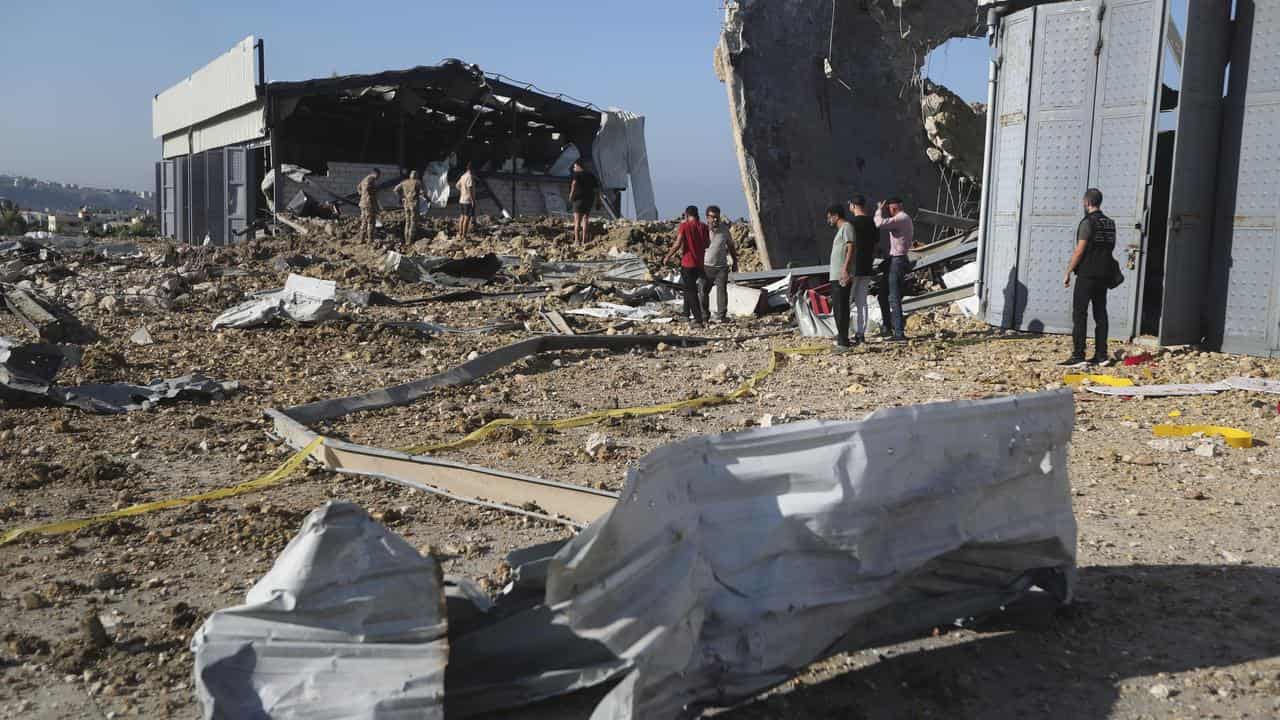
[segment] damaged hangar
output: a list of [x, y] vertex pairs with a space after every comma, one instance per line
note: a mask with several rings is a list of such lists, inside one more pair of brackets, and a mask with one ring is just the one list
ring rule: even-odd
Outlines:
[[[1079, 217], [1082, 189], [1093, 186], [1105, 192], [1104, 210], [1117, 222], [1117, 257], [1127, 278], [1109, 300], [1112, 335], [1163, 345], [1196, 344], [1223, 351], [1267, 356], [1280, 354], [1280, 297], [1276, 292], [1280, 258], [1280, 165], [1273, 140], [1280, 83], [1275, 49], [1280, 33], [1280, 3], [1275, 0], [1077, 0], [1073, 2], [1005, 2], [985, 0], [992, 48], [989, 121], [986, 152], [979, 295], [987, 322], [1000, 327], [1049, 332], [1070, 332], [1070, 296], [1060, 280]], [[1180, 29], [1174, 15], [1186, 18]]]
[[276, 208], [302, 209], [320, 204], [343, 214], [355, 213], [355, 184], [375, 166], [383, 170], [381, 201], [385, 207], [399, 205], [389, 189], [412, 170], [420, 172], [433, 212], [449, 212], [449, 190], [467, 161], [476, 169], [478, 211], [493, 215], [566, 213], [571, 163], [581, 156], [601, 181], [603, 213], [621, 216], [625, 192], [638, 219], [657, 219], [644, 139], [644, 117], [618, 110], [603, 110], [563, 95], [554, 95], [456, 60], [404, 70], [288, 82], [266, 82], [263, 42], [250, 37], [153, 99], [153, 135], [162, 141], [162, 160], [155, 165], [158, 207], [163, 235], [185, 242], [233, 243]]
[[[821, 222], [825, 204], [858, 191], [874, 197], [902, 195], [912, 210], [930, 208], [979, 219], [979, 280], [975, 287], [982, 316], [992, 326], [1036, 332], [1070, 333], [1072, 292], [1061, 285], [1086, 187], [1099, 187], [1120, 233], [1117, 254], [1126, 278], [1108, 302], [1112, 336], [1160, 345], [1201, 344], [1206, 348], [1257, 355], [1280, 355], [1280, 166], [1271, 137], [1277, 120], [1275, 40], [1280, 36], [1280, 1], [1266, 0], [802, 0], [784, 3], [730, 1], [714, 65], [728, 92], [730, 123], [760, 256], [773, 268], [819, 260], [828, 251], [830, 233]], [[940, 133], [936, 103], [949, 93], [919, 76], [927, 53], [951, 38], [984, 34], [991, 46], [986, 113], [946, 113], [957, 123]], [[977, 203], [944, 201], [958, 184], [981, 189]], [[975, 118], [986, 125], [977, 152], [968, 127]]]

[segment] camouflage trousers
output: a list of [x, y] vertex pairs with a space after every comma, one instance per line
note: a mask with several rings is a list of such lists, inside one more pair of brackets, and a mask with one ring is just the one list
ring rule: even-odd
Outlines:
[[374, 241], [374, 234], [378, 212], [376, 208], [366, 207], [361, 207], [360, 228], [359, 240], [371, 243]]
[[404, 237], [404, 241], [406, 245], [414, 243], [414, 236], [419, 215], [417, 203], [405, 203], [403, 206], [405, 218]]

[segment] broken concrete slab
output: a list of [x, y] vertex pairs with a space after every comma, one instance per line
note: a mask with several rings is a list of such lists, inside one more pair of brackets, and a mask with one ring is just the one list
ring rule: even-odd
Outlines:
[[144, 325], [136, 330], [130, 337], [130, 342], [137, 345], [143, 346], [152, 345], [155, 341], [148, 328]]
[[19, 287], [11, 287], [4, 292], [3, 298], [5, 307], [26, 326], [32, 330], [41, 341], [51, 343], [73, 343], [80, 344], [93, 342], [98, 339], [97, 333], [85, 325], [68, 310], [60, 304]]
[[336, 282], [292, 274], [288, 277], [284, 289], [258, 293], [251, 299], [228, 310], [213, 321], [212, 328], [247, 328], [262, 325], [280, 317], [302, 323], [310, 323], [323, 321], [335, 315], [337, 289]]

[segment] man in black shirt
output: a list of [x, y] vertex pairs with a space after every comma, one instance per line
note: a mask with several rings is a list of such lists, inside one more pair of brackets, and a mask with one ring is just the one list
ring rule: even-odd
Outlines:
[[[1100, 211], [1103, 196], [1100, 190], [1091, 187], [1083, 196], [1085, 216], [1078, 226], [1076, 246], [1064, 277], [1064, 287], [1071, 287], [1071, 274], [1077, 275], [1073, 298], [1073, 355], [1061, 365], [1076, 366], [1089, 363], [1102, 364], [1107, 363], [1108, 320], [1106, 306], [1106, 295], [1109, 287], [1116, 237], [1115, 223]], [[1088, 307], [1092, 305], [1095, 324], [1095, 351], [1092, 360], [1085, 361]]]
[[854, 344], [865, 343], [865, 331], [868, 317], [867, 302], [868, 291], [874, 271], [873, 266], [880, 242], [879, 232], [868, 210], [866, 197], [858, 193], [848, 204], [852, 215], [851, 223], [855, 234], [855, 247], [852, 283], [852, 298], [856, 316]]
[[588, 240], [590, 214], [596, 201], [599, 184], [595, 175], [587, 171], [582, 160], [576, 160], [573, 165], [573, 169], [570, 192], [570, 201], [573, 213], [574, 231], [574, 242], [576, 247], [580, 248], [585, 247]]

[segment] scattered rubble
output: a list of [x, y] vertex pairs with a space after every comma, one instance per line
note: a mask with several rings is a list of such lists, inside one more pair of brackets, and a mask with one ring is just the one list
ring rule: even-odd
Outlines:
[[[326, 399], [360, 397], [364, 413], [307, 419], [308, 431], [328, 439], [317, 460], [268, 490], [112, 520], [59, 535], [25, 536], [0, 548], [7, 578], [0, 600], [0, 712], [35, 714], [198, 715], [191, 636], [216, 609], [236, 605], [266, 575], [309, 511], [331, 500], [353, 501], [440, 570], [449, 634], [481, 628], [515, 591], [542, 602], [554, 552], [627, 493], [627, 470], [641, 471], [650, 452], [727, 432], [798, 433], [814, 419], [843, 421], [893, 406], [994, 397], [1061, 387], [1068, 340], [993, 331], [945, 303], [910, 316], [910, 343], [870, 343], [844, 355], [795, 355], [733, 404], [690, 407], [638, 417], [615, 416], [572, 428], [499, 428], [482, 441], [415, 457], [407, 448], [454, 443], [503, 418], [550, 420], [728, 392], [768, 367], [771, 350], [824, 343], [796, 337], [794, 311], [771, 303], [791, 288], [784, 276], [734, 281], [765, 294], [767, 308], [696, 332], [675, 321], [663, 325], [570, 313], [606, 303], [679, 317], [658, 261], [674, 227], [671, 223], [594, 223], [591, 247], [572, 247], [564, 220], [483, 221], [467, 248], [453, 241], [447, 220], [423, 219], [424, 236], [404, 255], [456, 259], [492, 254], [505, 261], [490, 282], [476, 289], [411, 283], [383, 271], [387, 251], [351, 242], [353, 218], [304, 219], [312, 234], [259, 237], [241, 246], [196, 248], [143, 239], [126, 258], [80, 248], [24, 248], [0, 259], [26, 291], [59, 304], [99, 335], [92, 343], [47, 343], [14, 315], [0, 312], [6, 383], [44, 389], [194, 375], [237, 379], [242, 386], [213, 403], [200, 396], [118, 416], [92, 414], [5, 388], [0, 417], [0, 532], [215, 491], [262, 478], [298, 452], [277, 421], [260, 417], [263, 408], [319, 407]], [[1076, 605], [1030, 622], [1049, 631], [940, 622], [897, 645], [818, 659], [792, 657], [778, 687], [746, 698], [727, 718], [806, 717], [863, 712], [868, 692], [885, 716], [981, 716], [984, 707], [1036, 716], [1047, 707], [1076, 707], [1082, 716], [1122, 718], [1181, 713], [1211, 697], [1222, 714], [1273, 715], [1273, 658], [1257, 640], [1280, 632], [1264, 601], [1279, 592], [1271, 518], [1280, 504], [1277, 481], [1279, 361], [1204, 353], [1195, 348], [1117, 348], [1117, 357], [1151, 355], [1145, 362], [1100, 370], [1138, 387], [1228, 382], [1216, 395], [1108, 397], [1075, 385], [1075, 434], [1063, 449], [1079, 531]], [[211, 328], [215, 318], [262, 290], [285, 287], [291, 273], [334, 284], [333, 316], [320, 323], [270, 322], [245, 332]], [[638, 255], [651, 280], [608, 279], [586, 265], [571, 277], [544, 278], [540, 263], [611, 262], [627, 251]], [[549, 332], [543, 312], [564, 316], [576, 334], [555, 336], [563, 345], [485, 369], [491, 353]], [[497, 494], [534, 478], [572, 488], [586, 507], [571, 521], [550, 501]], [[1215, 437], [1155, 438], [1153, 427], [1170, 423], [1232, 427], [1253, 435], [1254, 448], [1236, 449]], [[895, 433], [894, 457], [925, 453], [953, 432]], [[418, 484], [386, 482], [386, 466], [342, 466], [361, 458], [377, 464], [409, 458]], [[383, 402], [429, 377], [458, 379], [423, 389], [407, 404]], [[916, 273], [924, 294], [943, 290], [944, 264]], [[167, 306], [156, 292], [172, 274], [186, 281]], [[1165, 700], [1147, 694], [1153, 682], [1179, 689]], [[752, 506], [774, 510], [823, 491]], [[689, 550], [727, 548], [734, 543], [690, 541]], [[507, 660], [525, 655], [506, 640], [496, 646]], [[785, 537], [816, 526], [796, 516]], [[627, 347], [571, 345], [617, 338]], [[91, 611], [107, 637], [104, 644], [86, 619]], [[716, 570], [739, 593], [755, 590]], [[155, 344], [130, 341], [144, 327]], [[444, 488], [481, 502], [457, 502]], [[842, 567], [822, 577], [854, 577]]]

